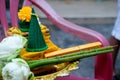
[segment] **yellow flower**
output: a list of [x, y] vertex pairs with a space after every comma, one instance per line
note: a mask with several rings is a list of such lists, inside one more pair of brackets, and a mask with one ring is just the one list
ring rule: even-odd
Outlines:
[[22, 21], [30, 22], [31, 16], [32, 8], [28, 6], [27, 6], [23, 7], [23, 8], [19, 10], [18, 14], [18, 18]]

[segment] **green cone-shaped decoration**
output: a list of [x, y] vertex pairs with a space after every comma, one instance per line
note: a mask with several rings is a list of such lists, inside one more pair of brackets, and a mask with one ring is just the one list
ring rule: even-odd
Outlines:
[[23, 32], [28, 32], [29, 30], [29, 22], [21, 21], [19, 21], [19, 29]]
[[40, 24], [39, 23], [36, 15], [32, 14], [31, 18], [29, 31], [28, 40], [28, 44], [26, 48], [27, 51], [30, 52], [37, 52], [45, 50], [49, 47], [47, 46], [43, 37], [43, 35], [40, 28]]
[[[29, 30], [30, 22], [22, 21], [20, 19], [19, 24], [19, 29], [23, 32], [28, 32]], [[32, 7], [32, 13], [35, 13], [34, 9]]]

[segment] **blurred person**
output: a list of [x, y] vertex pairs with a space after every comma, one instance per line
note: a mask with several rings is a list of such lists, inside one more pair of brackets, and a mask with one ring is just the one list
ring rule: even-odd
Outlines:
[[112, 53], [113, 59], [113, 80], [120, 80], [120, 76], [117, 75], [115, 71], [115, 65], [117, 57], [119, 51], [120, 45], [120, 0], [118, 0], [117, 5], [117, 11], [118, 9], [117, 13], [118, 12], [117, 16], [114, 27], [111, 34], [110, 41], [109, 40], [110, 44], [110, 45], [115, 46], [114, 49], [113, 53], [112, 51], [113, 55]]

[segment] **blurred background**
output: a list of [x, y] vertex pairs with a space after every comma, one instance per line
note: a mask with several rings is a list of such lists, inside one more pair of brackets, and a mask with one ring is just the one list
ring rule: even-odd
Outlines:
[[[109, 40], [111, 33], [112, 29], [114, 25], [117, 14], [117, 0], [46, 0], [58, 14], [71, 22], [72, 22], [78, 25], [94, 30], [100, 33], [106, 37]], [[35, 8], [35, 12], [39, 14], [41, 23], [47, 26], [50, 30], [51, 36], [51, 40], [57, 45], [62, 48], [73, 47], [71, 46], [79, 45], [87, 43], [87, 42], [72, 35], [62, 31], [53, 25], [46, 17], [41, 11], [34, 6], [33, 7]], [[76, 75], [85, 77], [89, 77], [93, 78], [94, 76], [93, 71], [94, 73], [94, 57], [90, 57], [88, 58], [82, 59], [79, 64], [79, 69], [71, 72], [73, 73], [70, 74], [74, 74]], [[116, 64], [116, 70], [119, 75], [120, 73], [120, 66], [119, 68], [120, 62], [119, 64], [120, 59], [120, 55], [119, 53], [118, 58]], [[8, 17], [8, 21], [10, 20], [9, 15], [9, 9], [7, 13]], [[9, 1], [10, 0], [7, 0], [7, 4]], [[9, 5], [6, 7], [9, 8]], [[24, 0], [20, 0], [21, 2]]]

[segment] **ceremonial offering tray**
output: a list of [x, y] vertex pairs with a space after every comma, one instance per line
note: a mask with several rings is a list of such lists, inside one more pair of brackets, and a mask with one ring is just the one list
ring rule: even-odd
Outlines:
[[102, 44], [99, 42], [95, 42], [77, 46], [62, 49], [60, 48], [52, 42], [50, 38], [50, 34], [49, 30], [45, 25], [41, 24], [40, 19], [36, 13], [35, 12], [33, 8], [26, 6], [24, 6], [18, 13], [19, 23], [19, 27], [13, 27], [9, 28], [7, 32], [7, 36], [1, 41], [0, 48], [0, 77], [1, 75], [0, 80], [25, 80], [53, 80], [57, 78], [57, 77], [68, 76], [72, 70], [75, 70], [79, 68], [78, 65], [80, 61], [79, 62], [80, 59], [92, 56], [96, 56], [97, 55], [102, 54], [113, 51], [113, 46], [110, 46], [102, 47]]

